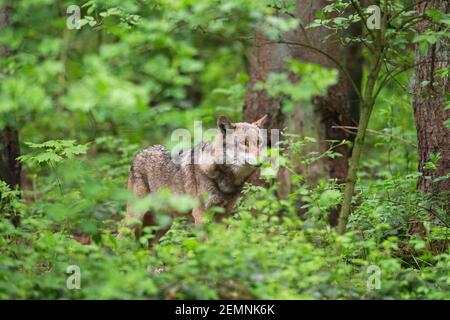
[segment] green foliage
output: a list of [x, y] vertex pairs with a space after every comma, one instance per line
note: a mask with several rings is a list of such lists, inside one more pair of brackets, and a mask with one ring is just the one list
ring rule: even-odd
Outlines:
[[[52, 176], [37, 178], [36, 191], [45, 187], [45, 193], [27, 194], [36, 200], [30, 206], [17, 199], [18, 194], [1, 184], [1, 211], [22, 215], [22, 221], [18, 229], [12, 226], [9, 215], [2, 215], [0, 222], [1, 263], [0, 276], [1, 298], [151, 299], [215, 299], [219, 298], [296, 299], [448, 298], [450, 293], [448, 253], [433, 254], [435, 243], [449, 240], [444, 201], [441, 206], [415, 191], [416, 175], [394, 177], [361, 185], [356, 200], [359, 204], [349, 224], [351, 230], [346, 236], [339, 236], [327, 225], [328, 215], [341, 202], [341, 188], [333, 182], [321, 181], [317, 187], [308, 187], [301, 175], [293, 177], [293, 189], [286, 199], [277, 198], [278, 182], [269, 178], [269, 188], [247, 185], [244, 196], [234, 214], [220, 223], [209, 222], [204, 228], [195, 228], [186, 216], [176, 220], [173, 227], [151, 254], [146, 247], [146, 240], [152, 237], [153, 229], [148, 228], [139, 242], [131, 238], [119, 241], [114, 236], [128, 196], [123, 187], [129, 159], [132, 155], [123, 149], [126, 144], [120, 139], [106, 137], [91, 145], [90, 153], [98, 154], [97, 159], [78, 158], [61, 160], [57, 169], [60, 174], [61, 193]], [[168, 208], [184, 211], [197, 204], [163, 191], [135, 202], [143, 210], [150, 208], [159, 213], [161, 225], [165, 224], [165, 213]], [[69, 276], [65, 271], [69, 265], [78, 265], [81, 271], [81, 290], [68, 290], [65, 284]], [[414, 218], [424, 222], [430, 236], [426, 239], [408, 235], [408, 225]], [[381, 289], [367, 289], [368, 267], [374, 265], [382, 270]], [[296, 138], [290, 143], [300, 150], [315, 141]], [[118, 152], [101, 158], [100, 152], [108, 151], [109, 147]], [[312, 163], [322, 155], [309, 154], [307, 163]], [[287, 159], [282, 163], [288, 167], [292, 164]], [[53, 147], [62, 143], [43, 143]]]
[[263, 83], [257, 83], [254, 89], [261, 90], [265, 90], [273, 97], [285, 97], [283, 108], [283, 112], [288, 112], [293, 110], [296, 106], [298, 102], [302, 102], [303, 108], [312, 108], [311, 99], [316, 96], [321, 96], [325, 94], [328, 87], [336, 84], [338, 73], [336, 69], [326, 69], [317, 65], [301, 63], [292, 59], [289, 63], [290, 71], [301, 80], [294, 83], [289, 78], [288, 74], [284, 73], [269, 73], [267, 80]]
[[24, 203], [19, 199], [20, 192], [15, 190], [10, 190], [9, 186], [5, 182], [0, 180], [0, 218], [12, 221], [19, 217], [25, 211], [26, 207]]
[[[49, 210], [44, 215], [38, 210], [21, 206], [22, 222], [20, 228], [14, 228], [6, 218], [0, 219], [1, 263], [0, 274], [1, 298], [46, 298], [137, 299], [144, 298], [215, 299], [219, 298], [304, 299], [437, 298], [447, 298], [450, 293], [449, 272], [450, 261], [447, 254], [432, 255], [429, 250], [430, 240], [408, 237], [405, 227], [412, 216], [419, 215], [426, 216], [417, 205], [417, 201], [426, 206], [414, 192], [412, 177], [407, 179], [394, 179], [362, 188], [358, 197], [360, 205], [351, 220], [352, 232], [340, 237], [324, 223], [314, 223], [315, 219], [323, 216], [338, 203], [341, 195], [334, 185], [325, 183], [314, 189], [301, 185], [284, 201], [275, 201], [277, 185], [266, 188], [249, 186], [245, 191], [245, 197], [233, 216], [220, 223], [209, 223], [203, 228], [196, 228], [184, 218], [177, 220], [171, 231], [161, 241], [153, 256], [143, 244], [132, 239], [118, 241], [109, 229], [111, 221], [97, 225], [99, 235], [88, 245], [80, 244], [64, 224], [55, 224]], [[66, 267], [77, 264], [81, 270], [81, 290], [66, 289]], [[375, 264], [382, 270], [381, 289], [367, 289], [368, 276], [367, 268]], [[448, 238], [448, 230], [429, 220], [430, 231], [437, 239]], [[60, 222], [68, 220], [73, 226], [72, 213], [77, 210], [66, 203], [60, 213], [63, 217]], [[301, 196], [308, 205], [307, 212], [302, 218], [297, 215], [296, 203]], [[17, 199], [11, 195], [2, 199], [2, 206], [17, 206]], [[177, 202], [181, 199], [166, 194], [163, 198]], [[85, 216], [78, 216], [77, 221], [88, 223]], [[159, 202], [152, 196], [153, 201], [165, 207], [164, 202]]]
[[50, 140], [40, 144], [28, 142], [26, 144], [29, 148], [38, 150], [19, 157], [18, 160], [29, 163], [31, 165], [41, 164], [54, 165], [60, 162], [64, 159], [72, 159], [75, 155], [85, 154], [87, 151], [87, 145], [75, 145], [75, 140]]
[[430, 28], [421, 34], [416, 36], [413, 41], [420, 43], [420, 49], [421, 53], [426, 53], [430, 45], [434, 45], [439, 40], [444, 43], [450, 40], [449, 32], [450, 24], [450, 14], [439, 10], [434, 9], [426, 10], [425, 16], [430, 19], [432, 24], [440, 27], [436, 28]]

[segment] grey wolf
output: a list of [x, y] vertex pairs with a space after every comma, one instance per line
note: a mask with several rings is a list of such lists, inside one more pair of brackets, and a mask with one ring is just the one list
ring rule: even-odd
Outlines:
[[[268, 116], [266, 115], [254, 123], [233, 123], [223, 116], [218, 117], [216, 134], [212, 142], [204, 142], [189, 150], [181, 152], [174, 157], [163, 146], [157, 145], [142, 150], [133, 160], [128, 179], [128, 190], [139, 198], [166, 188], [176, 194], [187, 194], [198, 200], [199, 206], [191, 211], [196, 225], [202, 225], [205, 211], [212, 207], [222, 207], [225, 211], [225, 215], [231, 212], [247, 180], [261, 164], [260, 159], [262, 150], [264, 146], [263, 125]], [[141, 213], [133, 212], [130, 201], [127, 206], [125, 221], [125, 226], [133, 230], [136, 235], [140, 235], [144, 226], [157, 226], [154, 213], [150, 212]], [[156, 231], [150, 245], [156, 243], [168, 230], [170, 226]], [[117, 238], [123, 238], [126, 234], [120, 233]]]

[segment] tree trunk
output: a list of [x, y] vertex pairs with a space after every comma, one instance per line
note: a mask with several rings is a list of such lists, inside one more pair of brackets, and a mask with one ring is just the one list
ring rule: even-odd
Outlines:
[[[326, 68], [335, 68], [339, 70], [339, 78], [337, 84], [329, 88], [326, 96], [313, 98], [315, 109], [311, 111], [299, 109], [291, 119], [295, 120], [291, 125], [293, 131], [312, 136], [320, 143], [317, 152], [324, 152], [331, 145], [324, 140], [354, 140], [354, 136], [335, 126], [356, 126], [358, 122], [359, 99], [348, 78], [333, 61], [317, 50], [313, 50], [301, 46], [297, 46], [293, 55], [297, 60], [307, 63], [314, 63]], [[320, 27], [311, 29], [302, 29], [298, 31], [298, 42], [314, 47], [330, 55], [342, 64], [349, 72], [357, 86], [361, 84], [362, 59], [359, 45], [344, 46], [340, 43], [338, 37], [332, 36], [330, 30]], [[335, 150], [343, 155], [332, 160], [328, 158], [318, 162], [308, 171], [309, 180], [314, 183], [320, 178], [324, 177], [335, 178], [341, 182], [345, 180], [348, 170], [348, 160], [350, 156], [351, 150], [348, 146], [344, 145]], [[296, 14], [304, 27], [314, 20], [317, 12], [323, 9], [329, 2], [325, 0], [297, 0]], [[355, 25], [349, 32], [353, 35], [358, 34], [362, 31], [359, 25]]]
[[[327, 68], [338, 68], [335, 64], [325, 56], [317, 51], [298, 46], [270, 42], [262, 32], [256, 31], [253, 52], [250, 68], [250, 79], [245, 103], [244, 114], [245, 121], [254, 121], [267, 113], [269, 117], [267, 129], [278, 129], [287, 128], [289, 132], [299, 133], [303, 136], [312, 136], [319, 142], [311, 149], [304, 152], [316, 151], [322, 153], [330, 147], [324, 140], [354, 140], [354, 136], [345, 131], [333, 126], [357, 126], [359, 117], [359, 97], [347, 77], [340, 72], [338, 83], [329, 89], [326, 97], [318, 97], [314, 99], [315, 109], [310, 111], [300, 107], [288, 115], [283, 115], [281, 108], [281, 99], [271, 97], [264, 91], [253, 91], [254, 83], [265, 81], [269, 72], [286, 72], [285, 63], [290, 56], [306, 63], [315, 63]], [[337, 38], [331, 37], [325, 43], [321, 42], [324, 37], [329, 35], [329, 31], [324, 28], [318, 28], [306, 30], [299, 28], [293, 32], [283, 35], [284, 39], [313, 46], [332, 55], [346, 67], [356, 86], [360, 88], [362, 73], [362, 58], [360, 45], [354, 44], [344, 47], [338, 42]], [[319, 160], [307, 168], [298, 168], [300, 172], [304, 174], [310, 183], [314, 184], [321, 178], [336, 178], [340, 181], [344, 181], [348, 171], [348, 160], [351, 154], [351, 149], [347, 146], [342, 146], [334, 150], [342, 154], [341, 158]], [[296, 14], [304, 26], [313, 20], [317, 11], [322, 9], [328, 2], [324, 0], [298, 0]], [[281, 184], [280, 189], [280, 195], [288, 195], [290, 188], [288, 171], [280, 170], [279, 177]], [[349, 30], [350, 36], [361, 35], [361, 25], [355, 25]], [[331, 223], [336, 225], [337, 211], [331, 217]]]
[[289, 54], [288, 49], [286, 45], [271, 42], [262, 31], [258, 30], [255, 33], [252, 56], [250, 66], [250, 76], [247, 93], [245, 100], [244, 113], [244, 121], [249, 122], [256, 121], [266, 114], [269, 115], [264, 128], [271, 129], [283, 129], [283, 116], [281, 110], [281, 98], [270, 97], [265, 90], [253, 90], [255, 83], [266, 81], [268, 74], [272, 72], [280, 73], [286, 71], [285, 64]]
[[[244, 121], [249, 122], [256, 121], [266, 114], [269, 115], [264, 126], [268, 133], [268, 146], [271, 146], [270, 135], [270, 130], [275, 129], [282, 130], [284, 125], [283, 116], [281, 108], [281, 98], [276, 98], [272, 97], [264, 90], [254, 90], [254, 85], [259, 82], [265, 82], [269, 73], [273, 72], [278, 73], [286, 71], [286, 62], [289, 55], [289, 49], [287, 45], [278, 43], [271, 42], [265, 34], [261, 30], [256, 30], [254, 39], [252, 56], [250, 64], [250, 77], [247, 92], [245, 99], [244, 114]], [[280, 185], [279, 196], [284, 197], [288, 194], [290, 189], [289, 176], [286, 169], [281, 168], [278, 173], [278, 177], [280, 181]], [[249, 182], [259, 185], [265, 185], [259, 178], [259, 170], [250, 178]]]
[[[20, 162], [15, 159], [20, 155], [19, 148], [19, 141], [17, 129], [7, 125], [0, 129], [0, 179], [4, 181], [13, 188], [20, 185], [20, 177], [21, 167]], [[10, 24], [11, 11], [11, 7], [6, 4], [0, 10], [0, 32]], [[10, 54], [8, 48], [4, 46], [0, 46], [0, 56], [6, 57]], [[0, 68], [0, 74], [2, 71]]]
[[[446, 93], [450, 92], [450, 83], [448, 77], [442, 78], [435, 73], [438, 69], [450, 67], [450, 53], [448, 45], [444, 39], [438, 39], [436, 44], [430, 46], [427, 52], [422, 54], [419, 49], [419, 42], [416, 46], [415, 91], [413, 106], [415, 116], [418, 142], [419, 162], [419, 171], [423, 174], [419, 179], [417, 187], [423, 191], [437, 194], [446, 191], [450, 191], [450, 179], [446, 179], [438, 182], [433, 183], [433, 179], [449, 174], [450, 170], [450, 132], [444, 123], [450, 118], [450, 110], [445, 110], [446, 97]], [[450, 5], [448, 1], [442, 0], [433, 0], [428, 2], [417, 1], [416, 6], [417, 14], [423, 14], [426, 10], [435, 9], [448, 13]], [[435, 170], [427, 169], [425, 164], [431, 160], [432, 155], [439, 153], [441, 157]], [[427, 20], [418, 25], [419, 34], [430, 28], [430, 24]], [[437, 29], [441, 26], [433, 26]]]
[[[310, 29], [303, 29], [315, 19], [317, 12], [330, 3], [325, 0], [297, 0], [296, 14], [304, 26], [298, 32], [297, 41], [325, 52], [339, 62], [349, 72], [345, 75], [340, 67], [319, 51], [300, 46], [295, 49], [294, 57], [301, 62], [317, 64], [326, 68], [335, 68], [339, 71], [338, 82], [329, 88], [325, 97], [317, 97], [312, 100], [315, 107], [312, 111], [300, 108], [293, 113], [288, 127], [295, 132], [299, 132], [303, 135], [314, 137], [319, 143], [311, 147], [316, 150], [307, 150], [322, 153], [331, 147], [327, 140], [343, 141], [342, 140], [354, 141], [355, 136], [337, 127], [344, 126], [358, 126], [360, 98], [354, 86], [360, 89], [361, 84], [363, 59], [360, 44], [342, 45], [337, 37], [332, 35], [330, 30], [322, 27]], [[325, 158], [314, 163], [305, 173], [310, 183], [315, 184], [322, 178], [335, 178], [339, 182], [344, 182], [348, 173], [348, 163], [351, 156], [351, 146], [343, 145], [333, 150], [343, 155], [334, 159]], [[362, 31], [361, 24], [354, 24], [347, 32], [350, 37], [359, 36]], [[336, 226], [340, 208], [330, 211], [329, 221], [331, 225]], [[353, 85], [348, 77], [349, 75], [353, 80]]]
[[20, 162], [15, 159], [20, 156], [19, 147], [19, 142], [18, 133], [16, 129], [7, 126], [0, 131], [0, 179], [4, 181], [13, 188], [20, 185], [20, 179], [21, 167]]

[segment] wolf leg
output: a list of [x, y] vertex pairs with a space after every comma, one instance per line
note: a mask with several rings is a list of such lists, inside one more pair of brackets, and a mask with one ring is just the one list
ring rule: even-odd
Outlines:
[[193, 208], [192, 214], [194, 218], [195, 224], [196, 226], [200, 226], [203, 225], [204, 221], [203, 220], [203, 214], [204, 212], [202, 208], [195, 208], [194, 210]]
[[[145, 213], [140, 214], [133, 211], [131, 207], [131, 203], [129, 199], [127, 206], [124, 226], [134, 231], [137, 236], [141, 234], [142, 227], [142, 223], [145, 215]], [[150, 190], [145, 180], [141, 177], [134, 176], [133, 173], [130, 173], [128, 179], [128, 191], [132, 192], [137, 198], [143, 197], [149, 194]], [[122, 239], [126, 237], [126, 233], [120, 232], [117, 237], [118, 239]]]
[[225, 209], [223, 213], [218, 213], [214, 214], [213, 218], [214, 222], [218, 223], [222, 222], [223, 219], [230, 216], [230, 215], [234, 208], [236, 201], [235, 199], [234, 199], [221, 205], [224, 209]]
[[169, 225], [161, 226], [160, 227], [156, 221], [155, 216], [153, 212], [146, 212], [144, 216], [142, 226], [142, 228], [149, 227], [157, 227], [153, 234], [153, 238], [151, 238], [148, 242], [148, 246], [149, 248], [153, 248], [158, 242], [167, 232], [170, 228], [172, 224], [171, 222]]

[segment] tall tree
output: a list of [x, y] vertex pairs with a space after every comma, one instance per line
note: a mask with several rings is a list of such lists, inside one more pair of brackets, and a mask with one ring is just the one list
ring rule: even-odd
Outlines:
[[[450, 68], [450, 53], [448, 42], [441, 38], [435, 44], [431, 45], [425, 53], [421, 52], [419, 42], [416, 46], [415, 89], [414, 103], [413, 104], [416, 123], [419, 157], [419, 170], [422, 174], [418, 182], [418, 188], [428, 192], [439, 193], [445, 191], [450, 191], [450, 179], [446, 178], [433, 184], [433, 179], [444, 176], [450, 173], [450, 131], [445, 123], [450, 117], [450, 109], [445, 110], [446, 93], [450, 92], [450, 82], [448, 77], [441, 77], [437, 75], [436, 70]], [[415, 8], [418, 15], [422, 15], [428, 10], [433, 9], [448, 13], [450, 4], [447, 0], [431, 0], [427, 2], [416, 0]], [[444, 26], [425, 20], [416, 27], [419, 35], [432, 28], [436, 31], [443, 30]], [[433, 154], [440, 155], [436, 170], [425, 164], [431, 161]]]
[[[309, 29], [304, 28], [316, 18], [317, 14], [330, 2], [325, 0], [297, 0], [296, 15], [301, 20], [301, 26], [297, 33], [297, 42], [302, 45], [297, 45], [293, 57], [302, 62], [317, 64], [326, 68], [336, 68], [339, 72], [339, 79], [336, 85], [330, 86], [325, 97], [317, 97], [312, 100], [316, 108], [310, 112], [303, 110], [298, 110], [298, 115], [293, 117], [298, 125], [296, 132], [308, 133], [318, 140], [322, 152], [329, 148], [329, 144], [324, 140], [353, 140], [354, 136], [338, 127], [343, 126], [356, 126], [358, 121], [358, 104], [359, 100], [353, 85], [359, 87], [361, 79], [362, 59], [358, 44], [344, 46], [338, 36], [332, 35], [333, 31], [324, 27]], [[347, 175], [348, 167], [348, 160], [351, 150], [348, 145], [342, 145], [335, 150], [343, 156], [332, 159], [327, 158], [317, 164], [315, 172], [310, 172], [311, 180], [314, 181], [323, 176], [337, 179], [342, 182]], [[360, 33], [360, 24], [356, 24], [347, 32]], [[342, 73], [344, 68], [348, 74]], [[307, 124], [315, 124], [312, 126]]]
[[[318, 152], [322, 152], [330, 147], [326, 140], [353, 140], [354, 136], [336, 126], [356, 126], [358, 122], [359, 99], [358, 92], [361, 83], [362, 67], [362, 56], [359, 44], [342, 45], [337, 37], [332, 36], [331, 31], [324, 27], [309, 29], [305, 29], [306, 25], [313, 21], [317, 12], [323, 9], [327, 5], [327, 1], [297, 0], [295, 16], [301, 21], [300, 27], [295, 31], [282, 35], [280, 41], [276, 43], [270, 42], [262, 32], [258, 31], [255, 37], [252, 60], [250, 68], [250, 79], [244, 112], [244, 120], [249, 121], [256, 120], [264, 114], [269, 114], [269, 129], [287, 127], [289, 131], [313, 137], [318, 141]], [[306, 63], [314, 63], [327, 68], [335, 68], [339, 70], [339, 80], [337, 84], [329, 88], [326, 96], [314, 98], [315, 109], [309, 111], [300, 106], [288, 115], [283, 115], [281, 109], [281, 99], [271, 97], [264, 91], [253, 91], [254, 83], [265, 81], [269, 72], [284, 72], [287, 58], [294, 58]], [[348, 161], [351, 151], [348, 145], [342, 145], [335, 150], [343, 155], [334, 159], [324, 159], [309, 166], [307, 172], [299, 168], [306, 176], [310, 182], [315, 183], [321, 177], [336, 178], [340, 181], [344, 181], [348, 170]], [[282, 194], [287, 194], [289, 187], [289, 181], [288, 172], [280, 171]], [[361, 24], [354, 24], [348, 32], [353, 36], [361, 34]], [[342, 72], [343, 68], [347, 69], [347, 75]], [[339, 62], [343, 65], [338, 66], [335, 62]], [[328, 41], [323, 41], [326, 36]], [[333, 225], [336, 219], [332, 220]]]
[[[356, 43], [343, 45], [339, 36], [334, 34], [332, 30], [322, 27], [307, 29], [306, 26], [315, 20], [317, 15], [329, 2], [325, 0], [297, 0], [296, 14], [301, 23], [297, 38], [300, 45], [296, 46], [294, 57], [301, 62], [317, 64], [326, 68], [334, 68], [339, 71], [338, 82], [329, 88], [325, 96], [313, 98], [314, 109], [309, 111], [300, 109], [296, 111], [290, 126], [297, 132], [314, 137], [318, 142], [318, 152], [325, 152], [331, 145], [328, 141], [353, 141], [355, 136], [339, 127], [357, 126], [359, 115], [359, 93], [361, 82], [363, 60], [360, 45]], [[347, 143], [334, 149], [342, 156], [334, 158], [325, 158], [316, 162], [308, 172], [309, 180], [314, 183], [321, 177], [335, 178], [339, 182], [344, 182], [348, 172], [348, 161], [351, 155], [351, 148]], [[361, 35], [361, 24], [353, 24], [351, 28], [345, 31], [352, 37]], [[331, 225], [336, 225], [339, 214], [338, 210], [333, 210], [329, 217]]]
[[[325, 0], [297, 0], [296, 17], [300, 19], [302, 25], [295, 32], [284, 35], [280, 42], [276, 43], [269, 41], [262, 31], [256, 31], [250, 70], [250, 78], [248, 90], [245, 102], [244, 117], [245, 121], [254, 121], [266, 113], [269, 114], [268, 128], [282, 128], [287, 126], [290, 131], [304, 133], [316, 137], [318, 141], [322, 141], [321, 150], [328, 148], [328, 144], [323, 140], [352, 140], [353, 136], [344, 130], [335, 127], [340, 126], [356, 126], [358, 121], [358, 109], [359, 99], [354, 86], [359, 87], [361, 81], [362, 59], [360, 45], [354, 44], [345, 47], [340, 43], [338, 38], [332, 36], [330, 31], [324, 27], [305, 30], [305, 26], [314, 20], [316, 13], [329, 3]], [[330, 87], [326, 96], [314, 99], [315, 109], [310, 112], [301, 108], [287, 117], [283, 117], [280, 98], [270, 97], [264, 90], [258, 91], [253, 90], [254, 83], [266, 81], [268, 73], [285, 71], [285, 64], [288, 58], [292, 57], [303, 62], [319, 64], [324, 67], [342, 69], [326, 55], [334, 57], [338, 61], [349, 71], [347, 76], [340, 71], [338, 84]], [[345, 145], [336, 150], [344, 156], [333, 159], [329, 159], [317, 165], [316, 169], [312, 170], [309, 175], [312, 181], [316, 181], [318, 177], [327, 176], [344, 180], [347, 174], [350, 149]], [[350, 29], [351, 35], [360, 34], [361, 30], [360, 25], [356, 24]], [[350, 81], [348, 75], [353, 79], [355, 86]], [[327, 37], [327, 41], [322, 40]]]
[[[8, 183], [11, 187], [20, 186], [20, 180], [21, 166], [17, 158], [20, 154], [19, 143], [19, 138], [17, 129], [10, 125], [6, 124], [7, 125], [0, 129], [0, 179]], [[0, 10], [0, 33], [11, 24], [11, 7], [6, 3]], [[0, 45], [0, 57], [8, 57], [10, 53], [7, 47]], [[0, 74], [2, 71], [0, 68]]]
[[[258, 29], [255, 32], [253, 46], [252, 57], [250, 62], [249, 81], [244, 108], [244, 121], [249, 122], [256, 121], [266, 114], [269, 115], [264, 126], [268, 131], [268, 143], [270, 146], [270, 130], [275, 129], [283, 130], [284, 124], [284, 119], [281, 108], [281, 98], [277, 97], [272, 97], [264, 90], [255, 90], [254, 87], [257, 83], [266, 81], [269, 73], [273, 72], [277, 73], [286, 71], [286, 60], [289, 56], [289, 49], [287, 45], [271, 41], [262, 30]], [[279, 178], [281, 182], [280, 195], [285, 197], [289, 192], [289, 178], [287, 170], [281, 169], [278, 174]], [[255, 184], [263, 184], [258, 179], [258, 172], [249, 180]]]
[[270, 41], [266, 35], [260, 30], [256, 30], [254, 39], [252, 56], [250, 64], [250, 76], [247, 93], [245, 98], [244, 117], [245, 121], [250, 122], [256, 121], [266, 114], [268, 115], [265, 127], [268, 129], [283, 129], [283, 116], [281, 110], [281, 99], [277, 97], [272, 97], [264, 90], [253, 90], [256, 83], [266, 81], [267, 77], [270, 72], [281, 72], [285, 71], [285, 64], [286, 60], [289, 55], [289, 51], [286, 45], [277, 43]]

